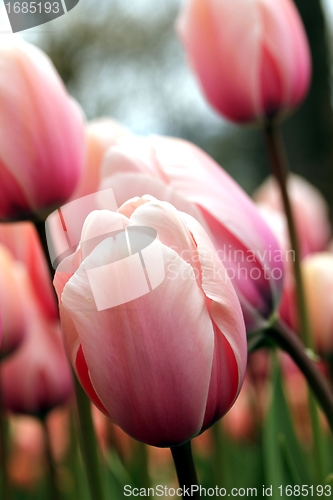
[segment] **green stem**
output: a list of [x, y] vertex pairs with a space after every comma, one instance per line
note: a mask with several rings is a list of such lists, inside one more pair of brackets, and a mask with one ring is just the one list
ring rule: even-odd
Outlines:
[[[313, 348], [313, 343], [308, 315], [304, 290], [303, 280], [300, 261], [300, 253], [298, 237], [290, 201], [287, 184], [289, 172], [288, 163], [283, 144], [280, 132], [272, 121], [268, 121], [265, 126], [264, 131], [268, 153], [273, 174], [277, 181], [280, 189], [288, 225], [291, 248], [294, 252], [293, 266], [294, 270], [296, 298], [300, 334], [306, 347]], [[324, 457], [322, 452], [323, 446], [323, 438], [320, 427], [319, 422], [318, 412], [313, 398], [309, 394], [309, 406], [313, 437], [313, 444], [316, 457], [316, 461], [318, 481], [323, 479], [322, 473], [323, 469]]]
[[318, 368], [314, 362], [309, 356], [303, 344], [296, 334], [284, 324], [281, 320], [277, 320], [272, 326], [271, 328], [266, 331], [266, 335], [275, 341], [276, 344], [283, 350], [288, 353], [303, 374], [312, 390], [327, 418], [330, 428], [333, 434], [333, 393], [332, 388], [327, 380]]
[[291, 247], [294, 253], [293, 263], [295, 280], [296, 297], [300, 332], [301, 336], [306, 347], [312, 348], [312, 339], [307, 310], [300, 261], [300, 253], [298, 237], [288, 191], [287, 184], [289, 172], [288, 163], [283, 145], [281, 134], [277, 128], [270, 122], [266, 124], [264, 131], [266, 143], [268, 151], [271, 166], [273, 174], [277, 181], [279, 186], [283, 202], [284, 209], [287, 220]]
[[44, 438], [45, 456], [48, 469], [49, 497], [55, 500], [60, 500], [60, 495], [59, 490], [57, 484], [57, 479], [56, 466], [53, 455], [50, 438], [49, 430], [47, 424], [46, 417], [40, 419], [43, 430]]
[[211, 427], [210, 432], [212, 433], [213, 439], [212, 465], [213, 472], [215, 477], [215, 481], [218, 486], [221, 481], [224, 482], [224, 472], [223, 461], [224, 455], [223, 457], [222, 453], [224, 449], [223, 444], [223, 430], [220, 419]]
[[33, 222], [33, 223], [38, 234], [45, 256], [49, 270], [51, 280], [52, 279], [53, 279], [55, 271], [54, 272], [49, 255], [48, 247], [47, 242], [45, 225], [45, 221], [36, 219]]
[[151, 485], [148, 464], [148, 459], [147, 448], [146, 444], [136, 441], [133, 447], [133, 451], [134, 455], [133, 458], [136, 463], [136, 469], [138, 480], [138, 484], [143, 488], [148, 489]]
[[[103, 484], [100, 469], [97, 442], [91, 414], [91, 410], [90, 401], [83, 390], [74, 373], [73, 375], [75, 388], [80, 434], [80, 447], [86, 472], [90, 492], [92, 500], [104, 500]], [[54, 276], [54, 271], [52, 267], [49, 255], [46, 237], [45, 222], [42, 220], [32, 220], [38, 233], [50, 271], [50, 275]]]
[[183, 498], [185, 499], [189, 497], [189, 496], [194, 499], [199, 499], [200, 497], [199, 486], [191, 449], [191, 442], [189, 441], [181, 445], [172, 447], [171, 446], [171, 451], [175, 466], [177, 474], [179, 485], [183, 491]]
[[80, 431], [80, 446], [86, 471], [91, 497], [94, 500], [103, 500], [104, 496], [102, 483], [102, 479], [100, 471], [99, 457], [97, 452], [98, 448], [95, 432], [92, 419], [90, 401], [83, 390], [75, 375], [74, 374], [77, 406]]
[[12, 498], [8, 475], [8, 460], [9, 456], [8, 437], [8, 424], [6, 416], [6, 413], [3, 402], [2, 392], [1, 375], [0, 377], [0, 462], [1, 484], [1, 489], [2, 493], [1, 498], [8, 500]]

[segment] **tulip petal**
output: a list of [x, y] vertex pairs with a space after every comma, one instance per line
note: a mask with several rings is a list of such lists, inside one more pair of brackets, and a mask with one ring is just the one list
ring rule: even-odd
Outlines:
[[[199, 432], [202, 425], [212, 367], [214, 344], [214, 332], [205, 304], [205, 296], [196, 284], [192, 268], [172, 250], [162, 245], [166, 274], [165, 281], [149, 293], [133, 301], [99, 312], [91, 306], [94, 301], [84, 267], [80, 267], [64, 288], [62, 299], [63, 305], [71, 315], [80, 340], [94, 389], [115, 423], [121, 426], [130, 435], [151, 445], [168, 446], [186, 441]], [[98, 245], [84, 263], [91, 268], [101, 265], [102, 251]], [[101, 283], [101, 286], [113, 287], [113, 283]], [[121, 280], [121, 276], [114, 275], [114, 280]]]
[[258, 3], [258, 7], [263, 28], [264, 37], [262, 41], [263, 47], [263, 54], [266, 59], [261, 61], [262, 69], [270, 60], [275, 69], [275, 79], [268, 81], [262, 83], [262, 90], [268, 92], [274, 95], [274, 80], [279, 83], [279, 87], [275, 93], [276, 107], [275, 111], [284, 106], [289, 107], [293, 106], [301, 100], [308, 89], [310, 77], [310, 61], [308, 44], [304, 28], [295, 6], [293, 2], [288, 0], [281, 0], [278, 2], [262, 0]]
[[54, 295], [54, 291], [51, 284], [51, 278], [37, 232], [33, 225], [27, 221], [22, 223], [4, 224], [0, 224], [0, 242], [8, 248], [15, 259], [23, 263], [27, 268], [35, 292], [45, 312], [49, 317], [54, 319], [58, 317], [58, 312]]
[[234, 353], [226, 337], [221, 333], [216, 325], [214, 325], [215, 339], [214, 358], [208, 398], [205, 416], [203, 424], [203, 431], [208, 426], [210, 426], [225, 414], [230, 409], [238, 394], [242, 383], [239, 379], [238, 367]]
[[261, 114], [259, 98], [257, 75], [260, 61], [260, 47], [261, 25], [258, 9], [254, 8], [256, 4], [255, 0], [245, 1], [241, 0], [225, 1], [213, 0], [209, 2], [202, 0], [193, 0], [186, 3], [177, 24], [178, 31], [187, 50], [192, 68], [198, 76], [204, 92], [209, 102], [229, 119], [237, 121], [247, 121]]
[[[256, 206], [229, 175], [225, 172], [207, 155], [197, 147], [183, 140], [155, 136], [148, 138], [138, 138], [124, 137], [117, 141], [117, 146], [111, 148], [104, 162], [104, 174], [109, 176], [102, 181], [102, 188], [112, 187], [118, 202], [124, 203], [128, 197], [141, 196], [148, 193], [163, 201], [168, 201], [178, 209], [195, 217], [205, 229], [214, 242], [221, 259], [232, 273], [233, 282], [241, 299], [247, 325], [249, 330], [261, 328], [267, 323], [267, 319], [278, 305], [282, 289], [283, 264], [278, 243], [259, 213]], [[116, 149], [116, 162], [112, 153]], [[150, 164], [145, 166], [148, 155]], [[144, 156], [141, 149], [145, 151]]]
[[213, 321], [229, 343], [234, 354], [238, 368], [238, 387], [240, 388], [245, 374], [247, 354], [247, 344], [245, 327], [241, 307], [237, 295], [226, 270], [216, 254], [214, 247], [204, 230], [196, 220], [187, 214], [183, 213], [182, 217], [186, 222], [187, 226], [191, 232], [196, 243], [202, 271], [202, 288], [207, 297], [212, 301], [209, 308], [210, 314]]
[[22, 287], [25, 296], [24, 309], [26, 317], [27, 335], [18, 350], [10, 357], [1, 364], [2, 387], [5, 406], [13, 411], [39, 415], [59, 404], [68, 400], [72, 393], [72, 375], [61, 336], [59, 322], [46, 316], [33, 291], [30, 281], [27, 277]]
[[134, 211], [130, 218], [130, 225], [141, 226], [147, 226], [153, 228], [157, 231], [158, 239], [166, 246], [173, 249], [180, 257], [194, 268], [201, 269], [196, 258], [196, 248], [191, 235], [181, 217], [181, 212], [168, 203], [157, 200], [140, 206]]
[[0, 325], [2, 334], [2, 340], [0, 352], [2, 356], [7, 355], [17, 347], [24, 337], [27, 329], [24, 311], [24, 306], [25, 300], [24, 293], [22, 289], [27, 278], [25, 270], [23, 266], [12, 258], [12, 256], [5, 246], [0, 245], [0, 274], [1, 278], [0, 285], [0, 303], [1, 321]]
[[[1, 202], [0, 207], [3, 215], [10, 216], [47, 207], [65, 200], [70, 196], [79, 180], [80, 174], [83, 168], [84, 152], [84, 138], [83, 115], [77, 104], [69, 97], [61, 80], [48, 57], [39, 49], [25, 42], [18, 37], [14, 38], [10, 37], [0, 45], [0, 89], [1, 101], [0, 128], [3, 132], [0, 136], [0, 185], [3, 180], [15, 198], [8, 199], [6, 192], [7, 203]], [[25, 196], [20, 196], [22, 191]], [[10, 179], [6, 168], [10, 173]]]

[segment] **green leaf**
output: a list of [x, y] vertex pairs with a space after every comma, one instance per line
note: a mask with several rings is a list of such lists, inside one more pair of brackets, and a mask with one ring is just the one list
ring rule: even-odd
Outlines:
[[265, 476], [267, 484], [273, 486], [273, 498], [279, 499], [278, 490], [278, 486], [292, 482], [292, 484], [310, 484], [311, 481], [307, 458], [296, 436], [289, 409], [284, 393], [279, 365], [276, 354], [273, 356], [272, 379], [272, 393], [270, 407], [264, 424], [263, 435], [263, 444], [265, 459]]

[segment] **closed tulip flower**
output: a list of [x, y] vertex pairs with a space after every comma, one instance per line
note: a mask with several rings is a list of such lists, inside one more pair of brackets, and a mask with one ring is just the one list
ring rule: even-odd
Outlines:
[[309, 311], [309, 315], [317, 350], [322, 354], [333, 355], [333, 254], [328, 253], [320, 253], [310, 256], [303, 260], [302, 267], [306, 297]]
[[0, 51], [0, 179], [2, 193], [0, 201], [0, 218], [16, 218], [29, 216], [33, 213], [47, 212], [54, 206], [59, 206], [69, 198], [79, 181], [84, 165], [84, 124], [83, 115], [77, 104], [71, 99], [50, 60], [42, 51], [18, 38], [12, 36], [1, 38]]
[[186, 49], [189, 61], [200, 83], [206, 97], [215, 110], [230, 120], [238, 123], [259, 121], [278, 116], [295, 107], [302, 101], [309, 87], [310, 75], [310, 54], [305, 32], [298, 13], [292, 0], [187, 0], [178, 20], [178, 30]]
[[195, 217], [204, 227], [213, 241], [219, 256], [227, 269], [239, 296], [248, 331], [265, 327], [269, 318], [277, 308], [282, 288], [283, 264], [280, 249], [276, 239], [262, 218], [253, 202], [229, 175], [204, 152], [191, 143], [178, 139], [160, 137], [140, 138], [132, 136], [120, 138], [109, 150], [104, 159], [100, 189], [112, 188], [119, 206], [129, 198], [147, 193], [161, 200], [170, 202], [178, 209]]
[[57, 405], [66, 403], [73, 392], [72, 381], [72, 376], [60, 329], [59, 321], [47, 317], [36, 296], [31, 285], [28, 275], [22, 289], [25, 298], [23, 308], [27, 331], [25, 338], [15, 353], [2, 363], [0, 369], [2, 384], [2, 394], [4, 406], [9, 410], [13, 412], [28, 414], [42, 417]]
[[[247, 351], [244, 323], [238, 298], [223, 266], [220, 262], [206, 233], [194, 218], [177, 210], [171, 205], [148, 196], [131, 199], [114, 212], [106, 210], [92, 211], [84, 222], [80, 244], [75, 254], [63, 260], [55, 274], [55, 285], [59, 298], [63, 334], [73, 366], [83, 387], [96, 405], [115, 423], [131, 436], [148, 444], [163, 447], [180, 444], [197, 435], [219, 418], [231, 407], [241, 387], [245, 371]], [[157, 236], [138, 256], [139, 247], [132, 237], [143, 228], [156, 232]], [[119, 227], [123, 227], [134, 254], [130, 254]], [[144, 280], [140, 282], [134, 263], [136, 258]], [[137, 296], [133, 300], [125, 301], [128, 294]], [[145, 263], [143, 269], [140, 260]]]
[[[288, 180], [288, 190], [291, 202], [299, 238], [302, 256], [321, 251], [325, 248], [328, 243], [331, 233], [328, 205], [319, 190], [305, 179], [298, 175], [292, 174]], [[264, 204], [283, 214], [283, 206], [280, 191], [277, 182], [270, 176], [257, 190], [254, 195], [255, 202]]]

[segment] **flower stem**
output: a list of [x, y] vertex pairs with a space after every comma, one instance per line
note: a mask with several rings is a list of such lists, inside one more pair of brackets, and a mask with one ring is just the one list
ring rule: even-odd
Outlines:
[[73, 375], [75, 382], [75, 387], [80, 433], [80, 446], [86, 471], [91, 497], [94, 500], [103, 500], [104, 497], [98, 452], [97, 442], [92, 419], [90, 401], [83, 390], [75, 375]]
[[43, 430], [44, 438], [45, 455], [48, 469], [49, 489], [49, 498], [56, 500], [60, 500], [60, 495], [59, 490], [57, 484], [57, 479], [56, 466], [53, 455], [50, 438], [49, 430], [47, 425], [46, 416], [40, 419]]
[[276, 344], [283, 350], [288, 353], [305, 377], [324, 412], [327, 418], [330, 427], [333, 434], [333, 392], [330, 385], [322, 373], [318, 369], [307, 353], [303, 344], [296, 334], [285, 325], [281, 320], [277, 320], [272, 326], [271, 328], [266, 331], [266, 335], [275, 341]]
[[1, 498], [10, 500], [12, 498], [7, 469], [8, 465], [8, 457], [9, 453], [8, 444], [8, 424], [7, 420], [4, 406], [3, 402], [1, 382], [1, 375], [0, 378], [0, 458], [1, 490]]
[[[307, 309], [300, 260], [300, 251], [298, 238], [287, 186], [289, 172], [288, 163], [280, 132], [273, 122], [270, 121], [265, 124], [264, 132], [268, 153], [273, 174], [277, 181], [280, 189], [288, 225], [291, 248], [294, 252], [293, 266], [294, 268], [295, 286], [298, 318], [298, 325], [301, 337], [306, 347], [313, 348], [313, 343]], [[323, 477], [322, 473], [324, 460], [323, 447], [323, 438], [320, 427], [318, 413], [313, 397], [309, 393], [309, 406], [313, 437], [313, 444], [316, 457], [317, 474], [319, 483]]]
[[270, 121], [265, 127], [264, 131], [272, 172], [278, 183], [283, 201], [284, 209], [287, 220], [291, 247], [294, 252], [293, 264], [294, 268], [296, 295], [298, 314], [300, 333], [306, 347], [312, 348], [312, 340], [307, 311], [300, 261], [300, 251], [296, 228], [287, 187], [287, 183], [289, 171], [288, 164], [281, 136], [279, 130]]
[[38, 234], [45, 256], [51, 278], [53, 279], [54, 273], [54, 269], [53, 269], [49, 254], [47, 242], [45, 225], [45, 221], [37, 219], [36, 218], [33, 222], [33, 223]]
[[[80, 447], [86, 472], [90, 493], [92, 500], [104, 500], [103, 484], [100, 470], [100, 466], [98, 452], [98, 447], [92, 420], [90, 402], [77, 379], [76, 375], [73, 373], [78, 414], [80, 442]], [[51, 277], [55, 274], [51, 264], [48, 250], [45, 227], [45, 222], [42, 220], [32, 220], [38, 233], [45, 255], [48, 264]]]
[[185, 499], [190, 496], [194, 499], [199, 499], [200, 495], [198, 481], [195, 467], [192, 454], [191, 446], [191, 442], [189, 441], [181, 445], [172, 447], [171, 446], [171, 451], [175, 466], [177, 474], [179, 484], [183, 491], [183, 498]]

